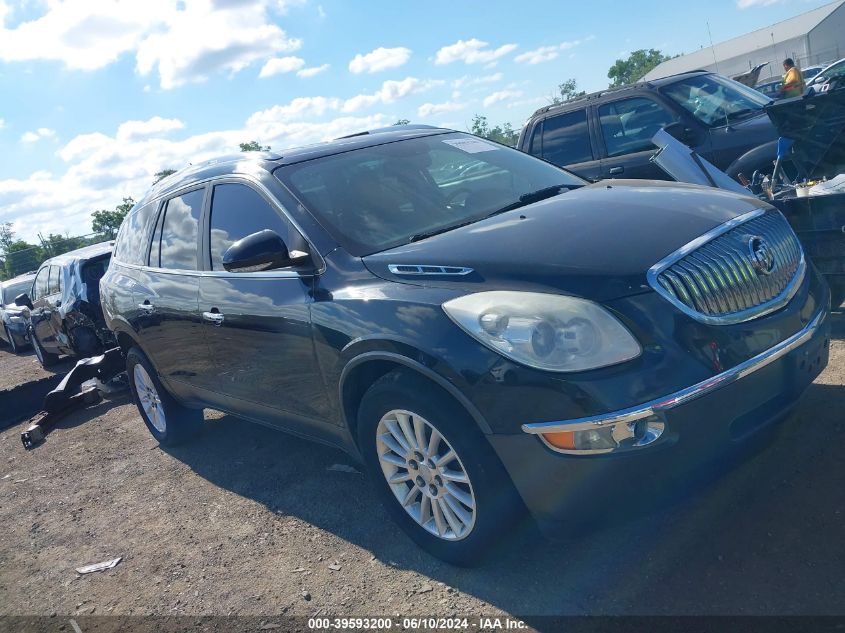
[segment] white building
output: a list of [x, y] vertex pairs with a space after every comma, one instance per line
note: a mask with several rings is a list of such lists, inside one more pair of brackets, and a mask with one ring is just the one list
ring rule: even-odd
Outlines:
[[644, 79], [649, 80], [698, 69], [712, 70], [731, 77], [747, 72], [755, 66], [765, 62], [770, 62], [760, 73], [760, 80], [783, 74], [782, 61], [790, 56], [800, 68], [835, 61], [845, 56], [845, 0], [837, 1], [769, 26], [664, 62], [645, 75]]

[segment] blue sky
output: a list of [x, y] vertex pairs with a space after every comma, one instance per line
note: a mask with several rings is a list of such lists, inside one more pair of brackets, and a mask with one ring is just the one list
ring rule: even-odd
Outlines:
[[113, 208], [125, 194], [140, 198], [160, 168], [176, 168], [236, 149], [239, 141], [256, 139], [281, 149], [391, 123], [399, 118], [466, 129], [475, 113], [485, 114], [492, 123], [510, 122], [518, 128], [536, 107], [546, 104], [556, 85], [571, 76], [587, 91], [606, 87], [608, 67], [631, 50], [654, 47], [674, 55], [708, 45], [707, 21], [717, 42], [823, 5], [824, 1], [730, 0], [687, 2], [648, 0], [626, 3], [597, 0], [591, 3], [536, 0], [529, 3], [495, 1], [269, 0], [0, 0], [0, 222], [12, 221], [18, 234], [31, 240], [38, 231], [78, 234], [90, 231], [89, 214], [97, 208]]

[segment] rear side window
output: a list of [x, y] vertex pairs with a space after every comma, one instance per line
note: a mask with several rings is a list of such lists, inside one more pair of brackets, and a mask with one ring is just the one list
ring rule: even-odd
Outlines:
[[156, 207], [156, 203], [149, 203], [131, 212], [123, 222], [116, 241], [113, 256], [116, 261], [132, 264], [143, 264], [146, 258], [146, 248], [150, 222]]
[[159, 251], [155, 251], [155, 243], [150, 258], [150, 263], [166, 269], [187, 270], [195, 270], [197, 265], [197, 250], [198, 228], [205, 189], [198, 189], [169, 200], [164, 208], [158, 243]]
[[[593, 156], [585, 110], [579, 110], [546, 119], [542, 122], [542, 158], [560, 166], [582, 163], [593, 160]], [[532, 140], [532, 150], [536, 141]]]
[[212, 270], [224, 270], [222, 263], [223, 253], [236, 241], [253, 233], [268, 229], [275, 231], [286, 243], [289, 249], [295, 247], [291, 243], [288, 233], [288, 225], [277, 212], [257, 191], [243, 184], [229, 183], [214, 186], [210, 222], [210, 249]]
[[658, 103], [650, 99], [638, 97], [618, 101], [602, 105], [598, 110], [602, 133], [608, 157], [655, 149], [651, 139], [655, 133], [675, 120], [674, 116]]
[[49, 285], [49, 294], [58, 294], [61, 290], [61, 268], [58, 266], [50, 266], [49, 271], [49, 279], [48, 283]]
[[34, 296], [31, 298], [34, 300], [48, 295], [49, 291], [49, 266], [42, 268], [38, 273], [33, 288]]

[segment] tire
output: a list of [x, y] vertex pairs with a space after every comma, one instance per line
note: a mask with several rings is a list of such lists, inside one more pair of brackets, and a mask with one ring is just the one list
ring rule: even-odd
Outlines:
[[[418, 545], [434, 556], [454, 565], [467, 566], [477, 563], [523, 515], [523, 506], [503, 466], [474, 421], [458, 403], [430, 382], [407, 371], [398, 370], [387, 374], [371, 386], [362, 398], [358, 416], [358, 445], [382, 502], [395, 521]], [[429, 453], [432, 431], [436, 431], [441, 438], [433, 451]], [[456, 457], [443, 462], [450, 449]], [[414, 452], [422, 443], [426, 450]]]
[[13, 354], [17, 354], [19, 352], [19, 348], [12, 333], [9, 331], [8, 326], [4, 325], [5, 333], [7, 338], [10, 349]]
[[37, 358], [42, 367], [46, 369], [56, 364], [59, 359], [59, 355], [54, 353], [48, 352], [43, 349], [34, 332], [33, 332], [31, 336], [32, 345]]
[[840, 285], [831, 285], [832, 309], [837, 312], [845, 301], [845, 284]]
[[133, 347], [127, 354], [126, 367], [133, 399], [146, 426], [159, 443], [164, 446], [172, 446], [186, 442], [196, 437], [202, 429], [203, 419], [202, 410], [190, 409], [178, 403], [165, 389], [159, 379], [157, 373], [143, 352], [137, 347]]

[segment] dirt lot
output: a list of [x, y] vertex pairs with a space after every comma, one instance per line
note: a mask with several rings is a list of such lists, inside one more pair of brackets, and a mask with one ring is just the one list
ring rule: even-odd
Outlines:
[[[4, 614], [301, 614], [367, 615], [598, 614], [845, 614], [845, 467], [845, 315], [837, 316], [830, 365], [805, 395], [797, 411], [768, 445], [719, 479], [689, 492], [684, 499], [643, 516], [633, 517], [597, 532], [557, 544], [535, 539], [531, 531], [513, 538], [513, 547], [482, 567], [468, 570], [450, 567], [423, 554], [387, 519], [363, 475], [329, 470], [333, 464], [351, 464], [344, 454], [229, 417], [211, 416], [199, 442], [177, 450], [160, 450], [127, 400], [107, 402], [69, 417], [36, 451], [24, 452], [19, 441], [20, 424], [0, 432], [0, 611]], [[0, 349], [0, 375], [31, 369], [34, 356], [15, 358]], [[123, 561], [110, 571], [81, 576], [73, 568], [119, 556]]]

